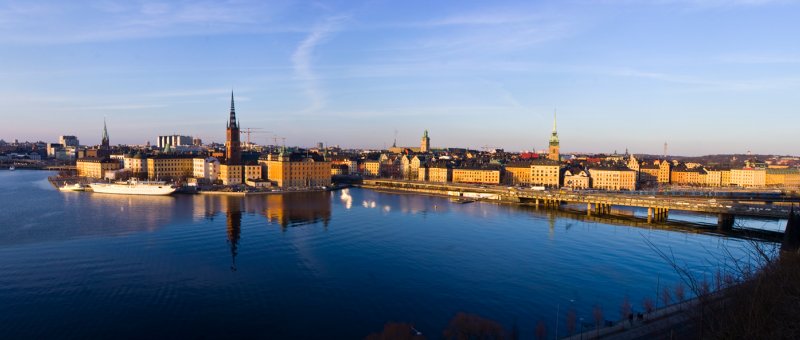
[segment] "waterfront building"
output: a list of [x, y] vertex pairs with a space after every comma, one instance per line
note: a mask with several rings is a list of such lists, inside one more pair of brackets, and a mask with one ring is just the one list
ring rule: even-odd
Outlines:
[[429, 138], [427, 129], [426, 129], [421, 139], [421, 144], [419, 152], [423, 153], [427, 153], [430, 152], [430, 138]]
[[267, 178], [281, 188], [302, 188], [328, 186], [331, 184], [331, 163], [320, 156], [316, 154], [305, 155], [296, 153], [288, 154], [281, 153], [277, 155], [270, 154], [265, 162], [267, 166]]
[[194, 172], [194, 165], [193, 158], [187, 156], [171, 155], [158, 155], [147, 158], [147, 176], [149, 180], [158, 180], [181, 179], [192, 177]]
[[556, 113], [554, 112], [553, 130], [549, 142], [548, 154], [547, 158], [554, 161], [560, 161], [560, 152], [559, 139], [557, 133], [556, 117]]
[[800, 169], [794, 168], [767, 168], [766, 173], [765, 183], [767, 186], [788, 187], [795, 188], [800, 187]]
[[240, 129], [236, 117], [233, 92], [231, 92], [231, 103], [229, 115], [229, 121], [227, 122], [226, 137], [226, 141], [225, 145], [226, 149], [226, 164], [231, 165], [242, 165], [241, 154]]
[[208, 157], [204, 158], [193, 158], [193, 177], [199, 180], [203, 180], [207, 182], [212, 183], [218, 180], [220, 172], [220, 163], [218, 159], [213, 157]]
[[625, 167], [594, 167], [589, 169], [589, 174], [591, 178], [591, 187], [596, 189], [616, 191], [624, 190], [631, 191], [636, 190], [636, 172]]
[[501, 174], [502, 170], [500, 166], [495, 164], [478, 164], [474, 165], [468, 165], [458, 168], [452, 169], [452, 182], [455, 183], [492, 184], [500, 184]]
[[131, 153], [127, 154], [123, 157], [123, 168], [130, 172], [133, 176], [137, 177], [142, 176], [146, 176], [148, 172], [147, 163], [147, 158], [139, 152], [135, 153], [136, 154]]
[[591, 188], [590, 177], [588, 173], [584, 170], [580, 168], [573, 168], [567, 169], [564, 173], [564, 179], [563, 186], [567, 188], [578, 190]]
[[530, 184], [534, 186], [544, 186], [550, 188], [558, 188], [560, 184], [560, 164], [556, 161], [548, 159], [543, 159], [541, 160], [535, 160], [531, 162], [530, 175]]
[[724, 170], [715, 168], [704, 168], [705, 174], [705, 180], [704, 182], [705, 186], [714, 187], [721, 187], [722, 185], [723, 174]]
[[241, 165], [220, 164], [220, 171], [219, 178], [223, 185], [238, 185], [243, 183], [243, 166]]
[[740, 169], [731, 169], [731, 180], [730, 184], [741, 187], [749, 188], [758, 187], [762, 187], [766, 186], [766, 169], [760, 168], [761, 169], [753, 168], [742, 168]]
[[79, 147], [79, 141], [77, 137], [75, 136], [63, 135], [59, 137], [59, 144], [63, 145], [65, 147]]
[[705, 181], [701, 175], [703, 171], [702, 168], [690, 168], [683, 164], [680, 164], [671, 170], [671, 174], [670, 181], [673, 185], [705, 185]]
[[120, 164], [118, 161], [107, 158], [96, 158], [85, 158], [77, 160], [76, 164], [77, 176], [99, 179], [106, 178], [108, 174], [112, 173], [120, 169]]
[[428, 166], [428, 181], [433, 182], [441, 183], [452, 182], [452, 168], [449, 163], [443, 161], [439, 161], [433, 163]]
[[167, 135], [163, 136], [158, 136], [158, 148], [162, 149], [162, 150], [169, 146], [170, 148], [174, 149], [180, 146], [190, 146], [194, 145], [193, 140], [191, 136], [174, 135]]
[[262, 166], [261, 164], [248, 164], [243, 166], [244, 175], [244, 179], [247, 180], [256, 179], [263, 179]]
[[510, 162], [505, 165], [505, 180], [504, 182], [509, 185], [526, 185], [530, 184], [531, 180], [531, 171], [532, 173], [531, 165], [531, 161], [513, 161], [515, 162]]
[[422, 181], [429, 181], [429, 164], [424, 164], [418, 168], [418, 176], [417, 180]]

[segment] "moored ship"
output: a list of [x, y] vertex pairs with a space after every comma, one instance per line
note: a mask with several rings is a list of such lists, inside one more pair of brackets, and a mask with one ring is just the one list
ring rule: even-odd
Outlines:
[[169, 195], [175, 192], [177, 189], [173, 186], [164, 182], [148, 181], [137, 181], [134, 180], [126, 182], [106, 183], [94, 183], [89, 185], [93, 192], [98, 193], [132, 195]]

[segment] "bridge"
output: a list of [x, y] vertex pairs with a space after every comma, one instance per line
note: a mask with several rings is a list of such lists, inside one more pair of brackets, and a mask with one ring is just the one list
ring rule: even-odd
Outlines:
[[75, 165], [57, 165], [53, 166], [47, 166], [43, 167], [44, 170], [59, 171], [76, 171], [77, 169]]
[[368, 187], [457, 196], [467, 193], [485, 194], [498, 200], [548, 207], [558, 207], [565, 203], [578, 204], [586, 204], [586, 214], [590, 216], [594, 214], [610, 215], [612, 206], [647, 208], [648, 223], [666, 221], [670, 211], [676, 210], [710, 214], [718, 215], [718, 228], [722, 230], [732, 230], [736, 216], [747, 216], [777, 218], [787, 218], [790, 213], [790, 202], [797, 202], [796, 198], [777, 197], [757, 198], [721, 198], [664, 196], [654, 195], [650, 196], [628, 193], [593, 191], [537, 190], [508, 187], [454, 183], [439, 183], [393, 180], [364, 180], [364, 186]]

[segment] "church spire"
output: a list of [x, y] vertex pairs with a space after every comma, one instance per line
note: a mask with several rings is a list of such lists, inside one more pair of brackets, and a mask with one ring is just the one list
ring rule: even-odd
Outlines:
[[554, 136], [557, 132], [557, 126], [556, 113], [557, 113], [555, 109], [554, 108], [554, 113], [553, 130], [553, 131]]
[[109, 141], [109, 137], [108, 135], [106, 121], [105, 116], [104, 119], [104, 125], [102, 137], [101, 142], [102, 145], [108, 145]]
[[230, 116], [228, 124], [229, 127], [233, 128], [237, 128], [238, 126], [236, 119], [235, 109], [234, 100], [234, 95], [232, 90], [231, 95], [231, 99]]

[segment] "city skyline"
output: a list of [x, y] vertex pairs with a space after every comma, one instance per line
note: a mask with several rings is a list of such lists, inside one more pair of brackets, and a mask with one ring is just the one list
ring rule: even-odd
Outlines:
[[[729, 153], [796, 154], [794, 128], [800, 120], [792, 110], [799, 102], [791, 96], [800, 86], [800, 50], [789, 43], [800, 29], [794, 19], [799, 10], [796, 1], [711, 1], [636, 1], [508, 3], [491, 5], [444, 3], [399, 7], [383, 3], [272, 3], [268, 6], [255, 2], [161, 4], [147, 1], [132, 5], [107, 1], [80, 5], [56, 3], [0, 3], [0, 39], [3, 82], [0, 139], [55, 141], [58, 135], [77, 135], [84, 144], [100, 144], [99, 120], [108, 118], [113, 144], [143, 144], [159, 135], [179, 133], [221, 143], [226, 138], [220, 126], [234, 88], [242, 129], [252, 127], [272, 131], [292, 145], [312, 146], [319, 142], [351, 148], [380, 148], [391, 145], [398, 129], [398, 145], [416, 146], [424, 130], [429, 130], [433, 147], [479, 147], [490, 144], [511, 151], [547, 149], [553, 110], [557, 108], [562, 152], [623, 152], [661, 154], [665, 140], [674, 156]], [[258, 144], [271, 143], [271, 134], [252, 138]]]

